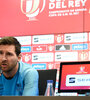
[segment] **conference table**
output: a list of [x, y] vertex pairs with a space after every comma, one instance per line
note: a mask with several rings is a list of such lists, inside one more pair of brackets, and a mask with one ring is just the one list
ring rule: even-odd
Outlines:
[[90, 100], [90, 96], [0, 96], [0, 100]]

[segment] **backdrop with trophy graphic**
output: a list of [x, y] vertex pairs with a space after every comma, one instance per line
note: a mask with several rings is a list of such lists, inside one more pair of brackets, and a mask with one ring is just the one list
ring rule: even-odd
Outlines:
[[65, 33], [72, 33], [81, 32], [85, 32], [90, 30], [90, 0], [1, 0], [0, 3], [0, 36], [16, 36], [21, 35], [19, 36], [30, 35], [42, 34]]

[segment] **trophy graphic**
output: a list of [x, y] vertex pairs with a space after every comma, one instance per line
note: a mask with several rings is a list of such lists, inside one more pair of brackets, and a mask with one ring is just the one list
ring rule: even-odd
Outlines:
[[83, 66], [81, 66], [79, 71], [75, 73], [79, 74], [84, 73], [88, 73], [85, 71], [85, 67]]
[[[34, 20], [38, 20], [36, 18], [36, 16], [44, 10], [45, 6], [45, 0], [41, 0], [43, 3], [42, 4], [42, 8], [40, 5], [40, 0], [25, 0], [21, 0], [21, 9], [22, 13], [26, 15], [29, 19], [28, 21]], [[41, 7], [41, 8], [40, 9], [40, 7]]]

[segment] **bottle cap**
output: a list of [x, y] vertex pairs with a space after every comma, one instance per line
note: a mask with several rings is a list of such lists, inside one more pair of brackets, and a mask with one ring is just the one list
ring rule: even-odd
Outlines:
[[47, 83], [53, 83], [53, 80], [47, 80]]

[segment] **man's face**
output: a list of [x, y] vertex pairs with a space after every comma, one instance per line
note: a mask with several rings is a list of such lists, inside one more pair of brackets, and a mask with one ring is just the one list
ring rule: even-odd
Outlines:
[[0, 45], [0, 68], [1, 68], [3, 72], [8, 72], [12, 70], [17, 66], [19, 66], [17, 64], [20, 59], [20, 57], [17, 57], [17, 56], [15, 52], [15, 46], [13, 45]]

